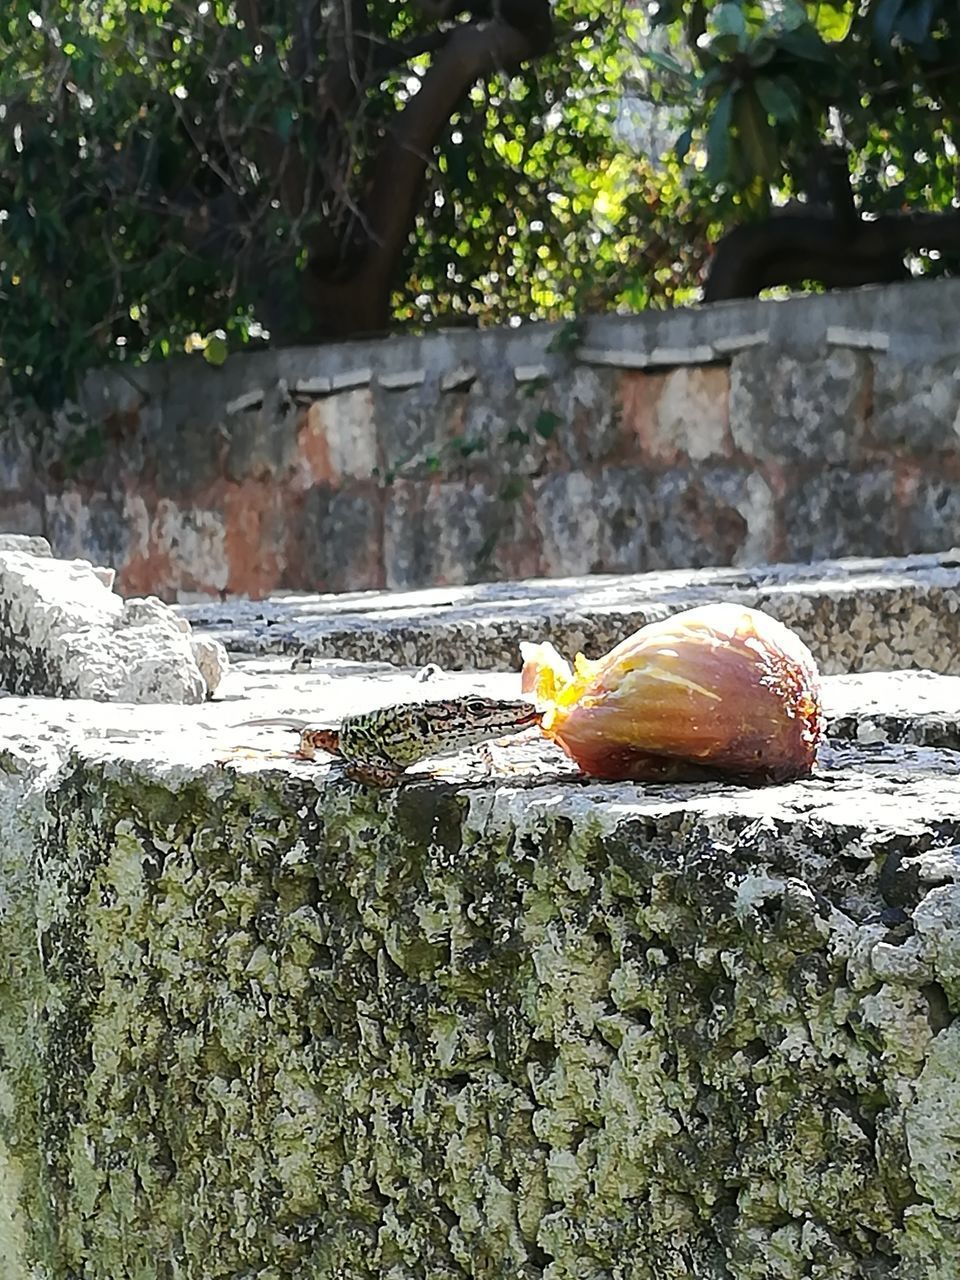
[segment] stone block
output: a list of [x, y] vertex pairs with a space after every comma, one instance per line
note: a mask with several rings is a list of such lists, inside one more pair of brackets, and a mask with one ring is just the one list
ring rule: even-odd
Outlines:
[[302, 507], [296, 519], [289, 523], [285, 551], [286, 575], [311, 590], [335, 592], [382, 586], [384, 582], [382, 535], [384, 492], [370, 482], [366, 484], [355, 483], [339, 487], [316, 485], [304, 495]]
[[729, 398], [730, 376], [728, 368], [716, 366], [704, 368], [680, 368], [667, 375], [662, 384], [653, 416], [655, 435], [648, 445], [653, 458], [672, 460], [676, 458], [703, 461], [730, 453], [729, 418]]
[[388, 486], [396, 479], [457, 476], [466, 462], [461, 444], [465, 444], [464, 421], [465, 394], [449, 395], [442, 398], [428, 397], [417, 390], [409, 392], [393, 392], [377, 397], [375, 410], [378, 432], [380, 466], [383, 480]]
[[[203, 573], [192, 586], [208, 589], [225, 575], [225, 590], [233, 594], [259, 599], [279, 589], [287, 580], [288, 563], [285, 552], [291, 530], [296, 529], [299, 509], [299, 495], [292, 496], [279, 484], [268, 478], [249, 478], [241, 483], [224, 485], [214, 500], [222, 513], [222, 539], [215, 537], [209, 548]], [[218, 527], [214, 523], [211, 531], [216, 532]]]
[[644, 459], [660, 465], [697, 461], [728, 455], [731, 451], [729, 428], [729, 369], [713, 365], [707, 368], [678, 368], [669, 373], [625, 373], [621, 378], [622, 427], [628, 453], [635, 460]]
[[653, 569], [690, 568], [731, 564], [739, 559], [748, 543], [747, 515], [741, 508], [749, 499], [745, 475], [720, 468], [684, 468], [676, 467], [657, 476], [651, 481], [649, 567]]
[[401, 481], [388, 491], [384, 525], [384, 555], [387, 586], [395, 589], [428, 581], [440, 585], [478, 581], [516, 571], [534, 573], [539, 567], [539, 538], [532, 531], [532, 495], [526, 481], [508, 479], [501, 483], [484, 481], [439, 482]]
[[90, 559], [96, 563], [120, 568], [132, 552], [132, 536], [122, 494], [84, 493], [75, 489], [66, 489], [57, 494], [48, 494], [44, 501], [44, 531], [50, 542], [54, 555], [61, 557]]
[[[601, 487], [592, 475], [579, 471], [548, 474], [534, 482], [537, 526], [542, 544], [542, 570], [549, 577], [588, 574], [601, 571], [603, 557], [602, 534], [606, 521], [599, 502]], [[633, 546], [633, 532], [630, 527], [633, 507], [625, 509], [619, 516], [615, 536]]]
[[[787, 558], [798, 561], [849, 556], [875, 556], [902, 549], [898, 525], [895, 475], [886, 467], [872, 467], [851, 472], [846, 466], [826, 466], [815, 468], [798, 468], [788, 476], [782, 502], [782, 515]], [[909, 542], [910, 551], [936, 550]]]
[[228, 417], [221, 429], [224, 454], [222, 472], [218, 479], [243, 484], [249, 481], [269, 480], [276, 484], [288, 483], [299, 462], [299, 415], [293, 400], [274, 386], [264, 397], [261, 391], [261, 403], [252, 403], [245, 409]]
[[552, 399], [553, 410], [557, 417], [556, 438], [560, 451], [572, 467], [583, 467], [618, 459], [624, 453], [621, 403], [618, 396], [619, 374], [609, 369], [576, 366], [561, 383]]
[[877, 357], [874, 364], [873, 403], [868, 428], [871, 439], [883, 446], [909, 455], [946, 452], [960, 455], [960, 372], [955, 356], [937, 363], [910, 366], [889, 357]]
[[17, 550], [0, 551], [0, 685], [9, 692], [136, 703], [153, 702], [201, 702], [209, 690], [192, 651], [189, 624], [155, 598], [124, 601], [106, 586], [100, 572], [86, 561], [57, 559]]
[[[4, 1275], [58, 1280], [170, 1276], [377, 1280], [621, 1277], [647, 1280], [955, 1280], [960, 1157], [957, 1132], [960, 889], [944, 848], [960, 822], [956, 753], [927, 748], [832, 745], [818, 778], [776, 788], [637, 786], [585, 782], [543, 744], [494, 749], [500, 772], [467, 753], [391, 792], [344, 783], [336, 765], [223, 761], [217, 733], [236, 721], [236, 703], [167, 715], [75, 710], [11, 699], [0, 705], [3, 946], [0, 1033], [6, 1106], [0, 1109]], [[352, 682], [353, 704], [370, 694], [370, 672]], [[898, 879], [903, 864], [930, 862], [929, 872]], [[329, 676], [322, 697], [343, 701]]]
[[124, 499], [123, 512], [129, 532], [129, 544], [124, 558], [115, 562], [118, 572], [118, 588], [126, 594], [157, 594], [169, 600], [176, 599], [181, 592], [199, 592], [217, 597], [227, 590], [230, 574], [226, 545], [225, 521], [222, 509], [180, 504], [168, 499], [161, 500], [151, 507], [135, 492]]
[[315, 484], [324, 485], [336, 484], [345, 479], [368, 480], [375, 474], [379, 460], [373, 396], [368, 388], [340, 392], [317, 401], [309, 406], [301, 416], [298, 432], [299, 457], [296, 483], [305, 490]]
[[[512, 582], [368, 597], [361, 608], [353, 598], [322, 602], [302, 643], [309, 654], [365, 660], [374, 652], [382, 661], [515, 671], [519, 641], [546, 634], [567, 651], [604, 652], [640, 626], [686, 608], [724, 599], [765, 610], [801, 634], [825, 672], [925, 669], [960, 675], [960, 550], [940, 554], [891, 559], [863, 559], [642, 574]], [[184, 610], [185, 616], [214, 628], [228, 627], [236, 651], [254, 654], [276, 653], [276, 636], [302, 616], [310, 601], [277, 601], [268, 606], [226, 602]], [[405, 537], [410, 504], [400, 515], [393, 539]], [[737, 500], [722, 493], [727, 480], [715, 479], [724, 503]]]
[[42, 535], [45, 530], [44, 505], [38, 500], [5, 496], [0, 498], [0, 532], [33, 536]]
[[785, 462], [844, 462], [862, 452], [865, 418], [870, 382], [870, 361], [866, 353], [835, 347], [816, 360], [801, 360], [786, 352], [757, 347], [739, 353], [732, 360], [730, 390], [730, 428], [735, 448], [754, 458]]
[[34, 440], [50, 427], [36, 411], [19, 412], [13, 404], [3, 406], [0, 416], [0, 492], [10, 491], [19, 492], [28, 488], [36, 479], [34, 460]]
[[960, 477], [938, 479], [925, 476], [915, 476], [903, 487], [901, 517], [904, 543], [917, 552], [931, 551], [960, 546]]

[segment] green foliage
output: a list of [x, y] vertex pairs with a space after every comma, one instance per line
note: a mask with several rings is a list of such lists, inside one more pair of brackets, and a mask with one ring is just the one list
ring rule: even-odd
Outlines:
[[[215, 365], [268, 328], [276, 341], [341, 337], [366, 323], [348, 304], [366, 288], [383, 294], [365, 314], [406, 327], [544, 318], [572, 321], [592, 311], [669, 305], [695, 298], [710, 239], [802, 190], [802, 171], [818, 142], [830, 137], [846, 146], [858, 202], [868, 211], [951, 208], [958, 189], [955, 135], [960, 93], [960, 25], [948, 0], [660, 0], [659, 7], [594, 0], [554, 0], [552, 38], [497, 74], [478, 74], [429, 131], [418, 198], [407, 205], [375, 184], [385, 153], [414, 154], [395, 138], [425, 99], [451, 37], [484, 15], [450, 2], [438, 26], [439, 0], [367, 0], [326, 7], [312, 0], [128, 0], [7, 0], [0, 16], [0, 355], [13, 386], [61, 399], [85, 368], [112, 360], [137, 361], [189, 351]], [[370, 262], [390, 238], [390, 217], [400, 224], [394, 256], [371, 284]], [[631, 103], [655, 126], [646, 147], [630, 139]], [[942, 270], [952, 263], [929, 257], [919, 269]], [[510, 0], [518, 12], [547, 0]]]
[[[300, 36], [305, 15], [321, 12], [305, 0], [87, 0], [83, 2], [10, 0], [0, 17], [0, 353], [14, 386], [60, 398], [83, 369], [112, 359], [136, 361], [190, 350], [219, 365], [236, 345], [259, 338], [261, 322], [284, 340], [337, 335], [338, 308], [309, 299], [310, 280], [347, 280], [363, 259], [366, 216], [361, 203], [386, 137], [436, 60], [416, 4], [373, 0], [367, 5], [368, 49], [399, 51], [380, 76], [370, 73], [343, 120], [324, 107], [338, 64], [360, 56], [361, 45], [325, 16], [305, 48]], [[595, 0], [559, 0], [553, 51], [510, 74], [481, 77], [441, 124], [420, 213], [407, 225], [408, 243], [395, 278], [394, 321], [403, 325], [571, 316], [576, 309], [669, 302], [697, 270], [704, 243], [690, 244], [677, 160], [664, 173], [631, 153], [615, 130], [627, 58], [623, 17]]]
[[[709, 197], [724, 227], [746, 215], [758, 215], [804, 189], [804, 172], [819, 145], [828, 142], [848, 151], [853, 189], [861, 210], [874, 214], [918, 207], [935, 212], [952, 210], [958, 193], [957, 129], [960, 118], [960, 24], [956, 5], [943, 0], [783, 0], [661, 0], [653, 36], [641, 58], [685, 117], [682, 152], [702, 168], [713, 189]], [[943, 269], [928, 259], [918, 269]]]

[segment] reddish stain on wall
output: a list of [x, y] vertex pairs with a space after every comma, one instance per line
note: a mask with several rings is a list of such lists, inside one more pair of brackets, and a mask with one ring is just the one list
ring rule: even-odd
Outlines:
[[223, 495], [224, 549], [228, 570], [227, 593], [262, 598], [281, 586], [285, 565], [280, 550], [283, 546], [290, 503], [289, 495], [272, 480], [248, 479], [240, 483], [226, 485]]

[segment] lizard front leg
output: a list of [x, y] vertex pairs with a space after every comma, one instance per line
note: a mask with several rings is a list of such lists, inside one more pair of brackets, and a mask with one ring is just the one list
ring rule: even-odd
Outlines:
[[344, 776], [352, 781], [368, 786], [384, 789], [398, 786], [404, 777], [404, 771], [393, 769], [387, 766], [366, 763], [350, 762], [345, 765], [343, 770]]

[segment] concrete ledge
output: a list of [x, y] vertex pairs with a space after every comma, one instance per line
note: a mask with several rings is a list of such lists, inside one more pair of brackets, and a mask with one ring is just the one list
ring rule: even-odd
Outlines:
[[299, 652], [357, 660], [373, 659], [403, 665], [436, 662], [447, 668], [512, 670], [518, 665], [518, 646], [521, 639], [551, 639], [563, 651], [603, 652], [639, 626], [693, 605], [725, 599], [766, 610], [797, 631], [812, 649], [825, 673], [911, 668], [960, 673], [960, 552], [883, 560], [853, 559], [798, 565], [761, 566], [754, 570], [719, 569], [488, 584], [397, 593], [370, 592], [331, 596], [278, 597], [268, 601], [183, 605], [182, 612], [199, 631], [215, 636], [237, 653]]
[[[231, 723], [264, 710], [332, 710], [411, 691], [411, 675], [318, 663], [311, 673], [281, 674], [279, 661], [252, 660], [225, 678], [222, 701], [200, 708], [0, 699], [0, 897], [4, 921], [0, 1025], [0, 1274], [11, 1280], [180, 1276], [376, 1280], [457, 1277], [809, 1280], [810, 1276], [954, 1280], [960, 1239], [960, 1030], [960, 755], [930, 746], [831, 743], [813, 780], [778, 788], [585, 784], [545, 743], [495, 749], [495, 774], [473, 753], [389, 793], [357, 788], [327, 765], [218, 759]], [[958, 712], [960, 681], [910, 673], [827, 681], [836, 719]], [[510, 676], [439, 676], [439, 690], [475, 685], [505, 692]]]

